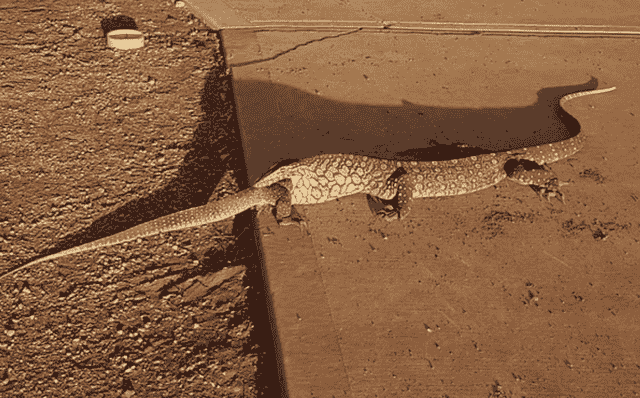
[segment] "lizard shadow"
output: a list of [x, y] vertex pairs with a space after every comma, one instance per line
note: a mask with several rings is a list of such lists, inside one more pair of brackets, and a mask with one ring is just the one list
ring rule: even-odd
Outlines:
[[[272, 170], [318, 154], [340, 152], [404, 161], [442, 161], [527, 147], [564, 140], [578, 134], [581, 128], [579, 121], [559, 106], [559, 99], [569, 93], [597, 88], [598, 80], [593, 76], [588, 82], [573, 86], [543, 88], [537, 92], [537, 102], [527, 106], [508, 108], [451, 108], [419, 105], [403, 100], [401, 106], [382, 106], [345, 103], [312, 95], [291, 87], [256, 81], [237, 81], [234, 88], [241, 93], [239, 100], [245, 102], [239, 106], [247, 110], [261, 109], [243, 118], [245, 138], [250, 155], [246, 160], [250, 181], [257, 180], [263, 170]], [[375, 213], [393, 202], [369, 198], [369, 208]], [[504, 170], [510, 175], [513, 165], [507, 164]], [[250, 150], [269, 147], [268, 151]], [[288, 157], [293, 151], [298, 157]], [[529, 168], [540, 168], [532, 163]], [[268, 102], [266, 95], [274, 100]]]
[[559, 99], [565, 94], [597, 88], [598, 80], [592, 77], [587, 83], [569, 86], [542, 88], [537, 93], [537, 101], [530, 105], [506, 108], [453, 108], [421, 105], [402, 100], [400, 105], [391, 106], [350, 103], [320, 97], [289, 86], [259, 81], [235, 81], [234, 84], [247, 156], [248, 181], [255, 181], [271, 166], [284, 159], [284, 163], [325, 153], [348, 153], [388, 159], [412, 161], [446, 160], [555, 142], [575, 136], [580, 130], [579, 122], [559, 106]]

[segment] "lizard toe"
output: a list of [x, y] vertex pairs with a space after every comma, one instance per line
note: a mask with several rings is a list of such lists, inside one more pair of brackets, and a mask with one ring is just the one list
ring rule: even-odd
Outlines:
[[546, 198], [548, 202], [551, 202], [551, 198], [555, 197], [564, 204], [566, 204], [564, 194], [560, 191], [560, 187], [568, 184], [570, 182], [558, 181], [556, 177], [543, 183], [531, 184], [532, 188], [537, 191], [538, 195], [542, 198]]
[[284, 217], [278, 218], [277, 219], [279, 226], [285, 226], [294, 225], [298, 226], [303, 234], [306, 232], [307, 235], [310, 235], [310, 233], [306, 219], [301, 215], [295, 207], [291, 207], [291, 211], [289, 215]]
[[383, 219], [390, 222], [396, 220], [400, 218], [398, 209], [397, 209], [390, 205], [388, 205], [383, 209], [378, 211], [375, 215], [382, 219]]

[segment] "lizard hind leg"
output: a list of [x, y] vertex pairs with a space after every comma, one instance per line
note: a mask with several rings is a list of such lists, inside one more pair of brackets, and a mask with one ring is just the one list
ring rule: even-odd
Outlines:
[[559, 188], [570, 183], [559, 180], [553, 171], [543, 165], [527, 160], [519, 159], [521, 160], [509, 160], [505, 166], [505, 170], [509, 179], [517, 183], [524, 185], [528, 185], [537, 192], [541, 198], [545, 198], [550, 202], [550, 197], [556, 197], [565, 204], [564, 195]]
[[415, 188], [415, 182], [410, 179], [407, 174], [403, 174], [392, 181], [388, 181], [387, 186], [395, 186], [397, 194], [392, 201], [385, 201], [379, 198], [374, 198], [374, 201], [388, 203], [385, 207], [377, 212], [377, 216], [388, 221], [393, 221], [397, 219], [402, 220], [410, 213], [414, 199], [413, 196]]
[[309, 232], [307, 223], [305, 219], [292, 204], [291, 194], [292, 186], [291, 180], [287, 179], [271, 185], [269, 188], [276, 192], [278, 197], [273, 210], [276, 220], [280, 226], [296, 225], [303, 231]]

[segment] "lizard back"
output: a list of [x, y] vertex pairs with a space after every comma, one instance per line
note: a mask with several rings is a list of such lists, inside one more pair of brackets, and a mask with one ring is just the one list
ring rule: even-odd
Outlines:
[[464, 194], [474, 192], [494, 185], [507, 176], [503, 166], [509, 155], [500, 152], [442, 161], [416, 162], [401, 162], [403, 167], [407, 172], [408, 177], [413, 189], [413, 197], [417, 198], [447, 196]]
[[357, 193], [367, 193], [385, 199], [392, 199], [395, 195], [396, 187], [393, 182], [386, 183], [402, 162], [397, 161], [350, 154], [323, 154], [301, 160], [293, 164], [278, 169], [257, 182], [253, 187], [266, 187], [281, 180], [290, 179], [292, 184], [291, 192], [291, 204], [312, 204], [321, 203]]

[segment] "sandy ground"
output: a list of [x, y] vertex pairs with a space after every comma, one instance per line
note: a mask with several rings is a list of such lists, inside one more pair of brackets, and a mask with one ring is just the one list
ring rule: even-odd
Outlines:
[[[0, 233], [0, 270], [5, 271], [39, 255], [115, 233], [144, 221], [236, 192], [244, 180], [242, 154], [234, 115], [229, 72], [224, 63], [217, 34], [171, 2], [152, 0], [133, 1], [83, 1], [4, 2], [0, 7], [1, 72], [0, 151], [1, 200]], [[270, 330], [260, 334], [260, 321], [265, 328], [261, 278], [254, 271], [258, 263], [251, 219], [246, 218], [122, 245], [95, 253], [64, 258], [28, 269], [0, 282], [0, 396], [49, 397], [256, 396], [256, 390], [268, 391], [274, 380], [269, 374], [274, 356], [270, 349]], [[119, 15], [131, 16], [145, 36], [145, 48], [123, 52], [106, 48], [103, 27]], [[247, 305], [252, 302], [258, 318], [252, 318]]]

